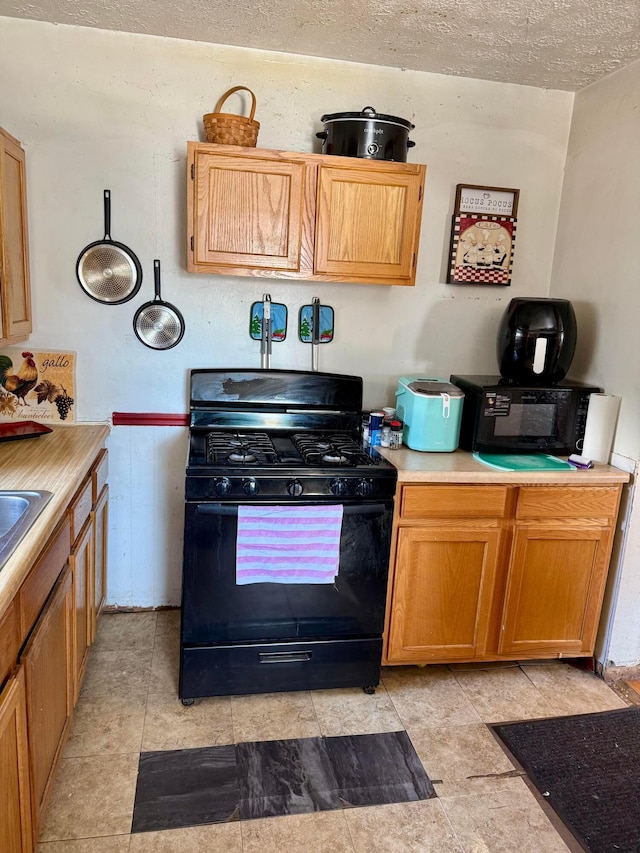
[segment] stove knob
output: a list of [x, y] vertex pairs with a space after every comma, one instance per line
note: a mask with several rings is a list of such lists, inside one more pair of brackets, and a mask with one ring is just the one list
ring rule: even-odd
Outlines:
[[259, 490], [259, 484], [254, 478], [243, 480], [243, 485], [242, 487], [245, 494], [249, 496], [254, 496], [258, 494]]
[[303, 484], [299, 480], [295, 479], [287, 483], [287, 490], [288, 494], [292, 496], [297, 497], [301, 495], [303, 491]]
[[231, 483], [228, 478], [224, 477], [215, 481], [214, 486], [214, 490], [216, 495], [221, 497], [229, 495], [231, 492]]
[[339, 497], [345, 496], [348, 491], [347, 480], [337, 478], [332, 480], [330, 484], [330, 490], [333, 495]]
[[371, 480], [366, 479], [362, 479], [357, 482], [356, 488], [356, 493], [358, 496], [365, 497], [371, 495], [373, 490], [373, 486]]

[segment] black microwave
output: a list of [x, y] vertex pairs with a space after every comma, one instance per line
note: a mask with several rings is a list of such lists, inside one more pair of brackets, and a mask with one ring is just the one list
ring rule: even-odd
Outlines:
[[516, 384], [497, 376], [466, 376], [452, 375], [449, 380], [465, 392], [459, 445], [462, 449], [487, 453], [523, 453], [540, 452], [567, 455], [581, 452], [583, 442], [590, 393], [601, 393], [600, 388], [566, 380], [553, 385]]

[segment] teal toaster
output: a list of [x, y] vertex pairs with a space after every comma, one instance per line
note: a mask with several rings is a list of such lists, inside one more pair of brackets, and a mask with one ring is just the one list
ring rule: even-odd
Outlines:
[[443, 378], [416, 377], [400, 377], [396, 394], [396, 414], [403, 422], [403, 443], [410, 448], [419, 451], [448, 452], [456, 450], [458, 446], [464, 395], [463, 391]]

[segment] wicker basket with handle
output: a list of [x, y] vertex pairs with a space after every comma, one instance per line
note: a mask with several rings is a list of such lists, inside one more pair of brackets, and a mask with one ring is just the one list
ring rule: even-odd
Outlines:
[[[203, 122], [207, 141], [212, 143], [236, 145], [255, 148], [260, 125], [254, 118], [256, 106], [256, 99], [254, 93], [245, 86], [235, 86], [224, 93], [215, 106], [214, 112], [203, 115]], [[252, 106], [248, 117], [227, 113], [220, 112], [224, 101], [232, 94], [241, 90], [248, 91], [252, 99]]]

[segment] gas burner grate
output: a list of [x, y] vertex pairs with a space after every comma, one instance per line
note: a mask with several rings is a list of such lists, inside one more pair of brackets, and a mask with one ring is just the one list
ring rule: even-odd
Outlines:
[[325, 434], [311, 433], [300, 433], [292, 436], [293, 443], [307, 465], [336, 467], [360, 465], [370, 465], [371, 461], [356, 442], [347, 433], [329, 433]]
[[275, 450], [271, 438], [265, 433], [254, 433], [246, 434], [231, 432], [216, 431], [207, 433], [206, 440], [207, 462], [211, 464], [220, 463], [233, 466], [258, 465], [276, 465], [280, 463], [279, 457]]

